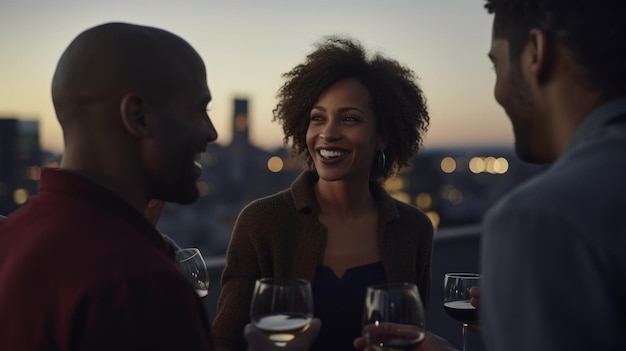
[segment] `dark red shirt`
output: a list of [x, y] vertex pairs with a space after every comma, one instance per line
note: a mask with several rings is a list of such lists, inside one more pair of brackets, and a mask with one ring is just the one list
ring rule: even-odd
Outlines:
[[209, 322], [199, 298], [173, 261], [171, 248], [143, 215], [113, 193], [92, 183], [77, 175], [65, 171], [46, 169], [42, 174], [39, 192], [25, 205], [0, 222], [0, 349], [13, 351], [36, 350], [213, 350]]

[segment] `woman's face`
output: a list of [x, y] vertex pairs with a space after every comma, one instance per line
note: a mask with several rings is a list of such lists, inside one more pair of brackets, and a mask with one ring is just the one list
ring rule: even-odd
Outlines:
[[376, 128], [376, 119], [371, 106], [371, 98], [367, 89], [355, 78], [346, 78], [332, 85], [320, 95], [310, 112], [310, 119], [306, 137], [307, 146], [320, 179], [331, 181], [359, 179], [369, 179], [370, 169], [378, 150], [384, 147], [383, 138], [378, 135]]

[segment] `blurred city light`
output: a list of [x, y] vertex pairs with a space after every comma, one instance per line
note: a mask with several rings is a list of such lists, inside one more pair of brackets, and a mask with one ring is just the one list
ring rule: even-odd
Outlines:
[[509, 163], [506, 158], [502, 157], [495, 159], [494, 168], [495, 172], [499, 174], [503, 174], [507, 172], [509, 168]]
[[20, 188], [15, 190], [13, 196], [15, 204], [22, 205], [28, 200], [29, 194], [27, 190], [23, 188]]
[[410, 202], [410, 196], [408, 193], [404, 192], [396, 192], [391, 194], [393, 198], [394, 198], [399, 201], [409, 204]]
[[282, 158], [281, 158], [277, 156], [272, 156], [268, 161], [267, 163], [267, 167], [270, 171], [275, 173], [279, 172], [283, 169], [284, 165]]
[[416, 197], [416, 203], [417, 207], [423, 210], [428, 210], [432, 205], [432, 197], [429, 193], [421, 192], [423, 193], [419, 193]]
[[26, 174], [27, 179], [35, 181], [39, 181], [41, 174], [41, 168], [38, 166], [32, 166], [27, 168], [27, 176]]
[[457, 167], [456, 161], [451, 157], [446, 157], [442, 159], [441, 164], [441, 168], [443, 172], [447, 173], [451, 173], [455, 171]]
[[469, 164], [469, 168], [471, 172], [476, 174], [481, 173], [500, 174], [504, 174], [508, 171], [509, 167], [509, 163], [507, 159], [503, 157], [496, 158], [491, 156], [489, 157], [474, 157], [470, 160]]
[[234, 126], [236, 131], [241, 132], [246, 131], [248, 126], [248, 119], [246, 114], [242, 113], [235, 116]]
[[471, 172], [476, 174], [481, 172], [485, 170], [485, 165], [484, 161], [482, 157], [474, 157], [470, 160], [469, 164], [469, 168]]
[[443, 189], [443, 198], [447, 199], [449, 201], [453, 204], [460, 204], [463, 200], [463, 194], [459, 189], [452, 185], [446, 185]]
[[60, 165], [59, 162], [55, 161], [51, 161], [53, 162], [50, 162], [44, 165], [44, 167], [49, 168], [59, 168]]
[[440, 222], [440, 218], [436, 211], [429, 211], [425, 213], [428, 216], [432, 223], [435, 230], [438, 228]]
[[405, 188], [405, 183], [403, 179], [403, 178], [397, 176], [393, 176], [386, 180], [384, 184], [384, 188], [389, 192], [393, 193], [394, 192], [398, 192]]

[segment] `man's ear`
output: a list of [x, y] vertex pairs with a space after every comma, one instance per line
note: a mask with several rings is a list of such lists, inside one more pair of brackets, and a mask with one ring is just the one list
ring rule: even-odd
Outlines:
[[131, 134], [139, 138], [145, 137], [149, 135], [149, 132], [147, 127], [146, 108], [146, 103], [144, 98], [135, 93], [127, 93], [122, 99], [120, 106], [120, 114], [127, 131]]
[[551, 42], [547, 34], [539, 29], [535, 28], [530, 30], [526, 49], [524, 55], [529, 72], [537, 82], [538, 84], [542, 84], [549, 79], [553, 72], [554, 64], [554, 54], [551, 47]]

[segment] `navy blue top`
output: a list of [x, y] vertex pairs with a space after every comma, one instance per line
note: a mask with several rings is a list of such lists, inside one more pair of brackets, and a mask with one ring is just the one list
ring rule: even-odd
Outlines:
[[322, 324], [320, 332], [310, 351], [320, 350], [355, 350], [352, 345], [354, 340], [361, 335], [363, 307], [367, 285], [387, 283], [382, 261], [359, 266], [349, 268], [340, 279], [330, 267], [319, 265], [312, 287], [313, 291], [315, 316], [321, 319]]

